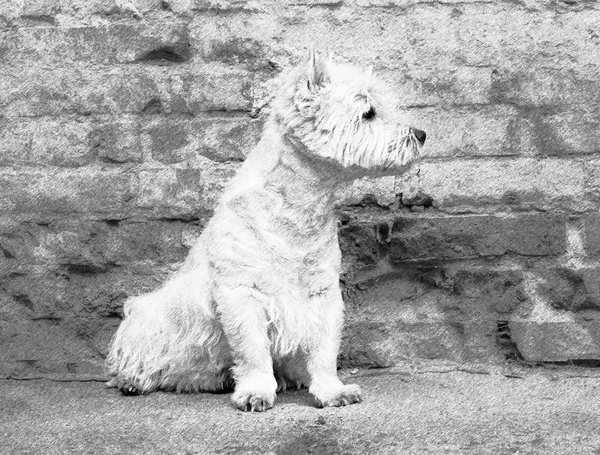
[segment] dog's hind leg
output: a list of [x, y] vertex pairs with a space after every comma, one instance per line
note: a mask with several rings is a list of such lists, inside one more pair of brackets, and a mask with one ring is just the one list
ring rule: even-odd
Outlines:
[[124, 306], [124, 318], [112, 341], [110, 351], [106, 363], [109, 374], [114, 377], [107, 385], [119, 388], [125, 394], [149, 393], [158, 389], [186, 392], [199, 391], [218, 391], [232, 384], [229, 369], [231, 365], [228, 345], [212, 307], [205, 280], [206, 275], [197, 270], [186, 270], [174, 276], [163, 288], [155, 292], [129, 299]]

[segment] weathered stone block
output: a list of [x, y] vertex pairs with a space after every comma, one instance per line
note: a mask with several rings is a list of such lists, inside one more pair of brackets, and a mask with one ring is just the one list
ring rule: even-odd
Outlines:
[[23, 164], [46, 165], [65, 167], [77, 167], [86, 165], [98, 160], [114, 163], [136, 162], [141, 161], [142, 147], [140, 141], [139, 123], [134, 119], [128, 118], [117, 120], [86, 118], [74, 122], [71, 118], [61, 118], [44, 117], [40, 118], [9, 118], [0, 124], [0, 165], [19, 165]]
[[260, 139], [262, 132], [263, 125], [261, 121], [252, 120], [245, 118], [243, 119], [232, 119], [228, 120], [222, 119], [215, 119], [196, 124], [194, 132], [198, 141], [198, 153], [203, 156], [213, 161], [220, 162], [243, 161], [256, 145]]
[[583, 220], [583, 224], [585, 243], [585, 247], [586, 253], [590, 256], [595, 257], [600, 255], [600, 213], [590, 213], [585, 216]]
[[252, 75], [246, 71], [217, 69], [207, 71], [203, 74], [172, 75], [170, 79], [170, 109], [175, 112], [179, 112], [195, 114], [208, 111], [250, 111], [252, 104]]
[[266, 64], [268, 50], [265, 43], [256, 39], [249, 37], [244, 38], [232, 36], [226, 39], [218, 39], [204, 40], [201, 57], [204, 61], [211, 62], [219, 62], [231, 65], [245, 65], [252, 69], [262, 69]]
[[259, 140], [262, 128], [262, 122], [245, 117], [238, 118], [232, 117], [212, 118], [173, 118], [166, 122], [161, 119], [151, 121], [144, 128], [144, 134], [148, 136], [147, 146], [153, 159], [163, 163], [173, 163], [184, 162], [200, 166], [208, 159], [212, 161], [225, 163], [230, 162], [243, 161]]
[[[247, 0], [190, 0], [188, 8], [192, 10], [199, 11], [209, 11], [213, 10], [224, 11], [232, 10], [236, 11], [248, 9], [253, 9], [248, 3], [254, 3]], [[177, 0], [179, 4], [183, 2], [181, 0]]]
[[5, 108], [6, 117], [36, 116], [75, 111], [78, 105], [78, 97], [74, 90], [80, 86], [79, 79], [79, 72], [71, 73], [66, 77], [62, 77], [63, 73], [54, 71], [48, 72], [40, 71], [35, 67], [21, 71], [17, 79], [12, 75], [0, 75], [0, 102]]
[[182, 236], [184, 225], [181, 221], [155, 221], [133, 222], [125, 220], [86, 221], [76, 220], [55, 221], [44, 224], [25, 222], [12, 226], [2, 226], [0, 233], [0, 248], [4, 255], [16, 260], [21, 264], [42, 266], [50, 270], [59, 269], [77, 273], [102, 273], [118, 266], [128, 266], [137, 261], [152, 261], [157, 264], [172, 263], [183, 260], [188, 247], [184, 246]]
[[166, 164], [175, 163], [181, 161], [181, 150], [190, 143], [186, 126], [176, 122], [169, 121], [167, 122], [161, 122], [150, 129], [149, 134], [151, 144], [152, 158]]
[[0, 165], [37, 164], [64, 166], [84, 166], [93, 160], [86, 138], [90, 131], [90, 125], [86, 122], [74, 122], [69, 119], [39, 118], [32, 119], [6, 119], [0, 123]]
[[391, 236], [389, 254], [391, 262], [399, 262], [416, 259], [427, 260], [453, 259], [498, 256], [510, 253], [528, 256], [560, 255], [566, 251], [566, 236], [565, 217], [560, 215], [530, 214], [508, 218], [496, 216], [422, 217], [399, 217], [395, 220]]
[[570, 67], [564, 68], [541, 68], [536, 64], [534, 68], [516, 69], [505, 68], [500, 70], [495, 70], [492, 74], [492, 94], [495, 102], [526, 106], [558, 106], [562, 105], [581, 106], [581, 102], [584, 98], [587, 103], [597, 105], [600, 101], [600, 89], [594, 81], [598, 68], [587, 72]]
[[150, 22], [142, 25], [116, 24], [103, 27], [88, 26], [71, 28], [39, 27], [20, 28], [9, 32], [3, 61], [13, 63], [33, 63], [62, 64], [66, 61], [97, 63], [131, 63], [140, 62], [161, 64], [180, 63], [190, 60], [190, 54], [187, 25], [179, 23], [158, 23]]
[[[57, 321], [52, 319], [32, 320], [26, 317], [19, 317], [3, 313], [0, 317], [0, 342], [5, 347], [0, 354], [0, 378], [28, 378], [51, 377], [66, 379], [103, 378], [103, 358], [86, 344], [82, 338], [75, 336], [69, 329], [60, 327]], [[11, 302], [1, 302], [5, 309]]]
[[413, 358], [441, 359], [459, 361], [478, 361], [482, 359], [499, 358], [500, 354], [495, 345], [496, 324], [490, 316], [482, 317], [486, 310], [474, 304], [472, 299], [448, 294], [445, 290], [432, 287], [429, 283], [414, 280], [415, 274], [408, 269], [396, 274], [392, 274], [364, 283], [348, 297], [347, 304], [349, 308], [340, 358], [343, 364], [373, 367], [384, 367]]
[[187, 168], [182, 169], [170, 168], [141, 169], [132, 183], [133, 206], [139, 209], [148, 216], [173, 217], [195, 219], [205, 215], [206, 209], [203, 197], [203, 184], [201, 169]]
[[141, 72], [138, 66], [130, 66], [105, 72], [99, 71], [82, 71], [78, 69], [65, 69], [40, 72], [37, 68], [25, 71], [16, 82], [13, 77], [0, 77], [0, 101], [6, 108], [6, 116], [11, 117], [72, 114], [70, 113], [91, 114], [137, 113], [148, 114], [171, 113], [197, 114], [208, 111], [239, 111], [250, 112], [253, 102], [252, 90], [253, 76], [249, 72], [235, 69], [213, 68], [207, 65], [200, 72], [166, 73], [154, 68]]
[[518, 111], [512, 107], [505, 106], [482, 107], [427, 108], [417, 108], [404, 111], [403, 115], [407, 123], [427, 132], [427, 143], [422, 152], [422, 157], [502, 155], [513, 155], [522, 153], [518, 146], [520, 142], [517, 133]]
[[47, 217], [53, 215], [69, 213], [84, 213], [107, 214], [123, 213], [130, 197], [130, 177], [119, 169], [103, 169], [95, 167], [87, 167], [82, 169], [26, 168], [1, 169], [0, 174], [0, 206], [3, 210], [24, 215]]
[[521, 270], [488, 269], [481, 267], [479, 268], [460, 268], [452, 273], [446, 281], [441, 278], [440, 282], [441, 288], [447, 288], [450, 282], [453, 292], [460, 296], [476, 300], [480, 303], [481, 307], [499, 314], [511, 313], [517, 306], [528, 299], [523, 280], [523, 274]]
[[62, 9], [64, 13], [69, 13], [73, 15], [90, 16], [96, 15], [105, 16], [111, 14], [111, 11], [114, 11], [117, 6], [117, 0], [61, 0]]
[[[503, 3], [485, 4], [476, 1], [472, 4], [462, 4], [457, 7], [460, 17], [456, 32], [461, 51], [461, 59], [473, 65], [496, 65], [501, 67], [530, 69], [534, 66], [541, 69], [546, 68], [584, 67], [588, 65], [597, 65], [593, 35], [599, 16], [598, 12], [589, 9], [589, 5], [579, 1], [575, 6], [560, 2], [531, 3], [537, 11], [532, 11], [528, 5], [520, 7]], [[571, 14], [555, 14], [570, 11]], [[574, 12], [588, 9], [578, 14]]]
[[381, 250], [383, 246], [377, 239], [377, 227], [369, 223], [351, 223], [341, 227], [339, 234], [340, 247], [343, 254], [343, 269], [348, 272], [367, 267], [372, 267], [376, 265], [381, 257]]
[[511, 338], [526, 361], [537, 362], [546, 362], [576, 360], [581, 359], [600, 359], [600, 312], [590, 310], [574, 313], [564, 310], [555, 309], [542, 300], [534, 300], [531, 304], [522, 306], [512, 314], [509, 323]]
[[475, 207], [480, 208], [490, 204], [502, 204], [518, 209], [546, 209], [559, 208], [570, 210], [584, 210], [592, 207], [591, 202], [583, 198], [587, 186], [585, 180], [584, 165], [577, 161], [554, 159], [539, 159], [522, 158], [509, 160], [462, 160], [439, 162], [423, 162], [397, 179], [397, 193], [402, 193], [410, 189], [421, 191], [432, 196], [434, 206], [444, 210], [457, 211]]
[[91, 121], [93, 129], [87, 134], [87, 145], [89, 152], [88, 156], [91, 155], [104, 162], [117, 163], [138, 162], [142, 161], [142, 147], [138, 120], [129, 118], [116, 121], [109, 120], [100, 122], [95, 121]]
[[79, 112], [100, 114], [109, 113], [155, 113], [160, 110], [166, 97], [166, 87], [145, 74], [137, 73], [115, 75], [109, 74], [99, 76], [86, 87], [81, 86], [80, 98], [77, 108]]
[[72, 267], [41, 274], [37, 271], [26, 276], [14, 275], [3, 277], [3, 292], [0, 296], [0, 304], [5, 311], [0, 312], [0, 342], [5, 348], [0, 355], [0, 377], [50, 377], [66, 379], [105, 378], [103, 359], [106, 355], [109, 341], [121, 320], [119, 315], [124, 301], [129, 296], [156, 289], [170, 270], [149, 258], [146, 264], [141, 265], [131, 264], [127, 267], [98, 272]]
[[49, 16], [53, 16], [58, 13], [61, 9], [61, 0], [29, 0], [31, 1], [24, 2], [20, 12], [22, 16], [40, 17]]
[[538, 294], [553, 308], [576, 312], [588, 309], [600, 309], [600, 289], [598, 283], [600, 276], [600, 269], [589, 267], [579, 268], [575, 270], [563, 267], [557, 267], [539, 271], [538, 274], [540, 281], [537, 290]]
[[365, 178], [354, 181], [351, 185], [339, 192], [338, 201], [338, 205], [360, 205], [364, 198], [368, 196], [374, 198], [377, 204], [383, 206], [389, 206], [396, 201], [395, 184], [395, 176], [378, 178]]
[[452, 70], [441, 70], [437, 67], [434, 71], [427, 69], [414, 69], [408, 72], [388, 71], [380, 71], [383, 77], [389, 81], [398, 97], [402, 107], [416, 107], [426, 105], [455, 105], [488, 104], [490, 100], [489, 95], [492, 81], [490, 68], [460, 68]]

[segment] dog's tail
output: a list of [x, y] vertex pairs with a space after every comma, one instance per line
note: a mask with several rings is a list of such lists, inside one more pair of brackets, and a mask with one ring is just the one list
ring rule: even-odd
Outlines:
[[142, 296], [130, 298], [124, 306], [124, 318], [113, 338], [106, 364], [108, 374], [113, 377], [106, 385], [121, 388], [127, 383], [141, 393], [149, 393], [159, 389], [183, 392], [219, 390], [228, 385], [229, 381], [230, 354], [222, 330], [208, 299], [206, 289], [199, 285], [198, 275], [182, 274], [171, 279], [163, 289]]

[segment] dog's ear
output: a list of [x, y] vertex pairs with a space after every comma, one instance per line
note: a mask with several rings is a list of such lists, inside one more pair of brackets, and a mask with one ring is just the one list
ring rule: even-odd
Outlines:
[[327, 68], [327, 64], [318, 54], [315, 49], [313, 44], [311, 44], [309, 49], [307, 65], [307, 80], [308, 88], [313, 91], [322, 86], [326, 83], [328, 79]]

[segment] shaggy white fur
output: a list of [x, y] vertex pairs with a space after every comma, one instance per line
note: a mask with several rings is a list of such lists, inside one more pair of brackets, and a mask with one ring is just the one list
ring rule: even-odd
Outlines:
[[370, 72], [322, 61], [312, 50], [307, 63], [293, 71], [272, 103], [272, 111], [262, 138], [225, 191], [215, 213], [181, 268], [161, 289], [126, 301], [123, 321], [113, 339], [106, 366], [113, 378], [108, 385], [119, 387], [124, 393], [146, 393], [159, 389], [187, 392], [222, 390], [235, 385], [232, 401], [241, 410], [263, 411], [273, 406], [277, 390], [290, 383], [307, 385], [320, 406], [341, 406], [361, 401], [361, 391], [357, 385], [343, 385], [337, 376], [336, 363], [343, 322], [343, 303], [339, 287], [340, 252], [333, 208], [335, 189], [361, 176], [400, 173], [417, 158], [426, 133], [402, 126], [394, 110], [394, 99]]

